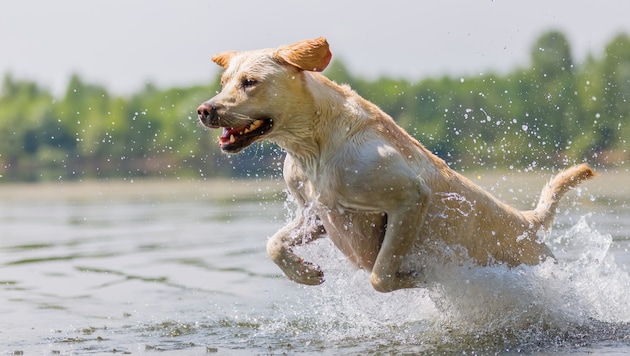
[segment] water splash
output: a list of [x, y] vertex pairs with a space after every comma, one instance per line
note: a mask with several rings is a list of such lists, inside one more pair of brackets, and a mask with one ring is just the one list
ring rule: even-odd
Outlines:
[[466, 197], [454, 192], [439, 192], [434, 194], [439, 197], [445, 207], [444, 211], [434, 217], [448, 218], [448, 211], [453, 211], [462, 216], [466, 217], [474, 211], [474, 204], [466, 199]]
[[512, 352], [592, 352], [608, 347], [630, 350], [630, 314], [626, 308], [630, 301], [630, 276], [611, 254], [612, 237], [591, 227], [586, 216], [562, 231], [552, 233], [549, 242], [558, 259], [536, 266], [522, 266], [510, 269], [504, 266], [479, 267], [465, 264], [443, 265], [436, 269], [436, 283], [427, 289], [403, 290], [384, 294], [373, 291], [366, 272], [354, 268], [329, 240], [324, 239], [296, 249], [296, 253], [321, 266], [326, 274], [326, 283], [315, 287], [297, 285], [283, 277], [245, 280], [265, 284], [268, 295], [255, 298], [256, 304], [230, 295], [184, 291], [185, 307], [154, 318], [137, 315], [125, 317], [126, 328], [97, 327], [54, 334], [56, 350], [64, 350], [72, 344], [75, 350], [110, 350], [170, 351], [179, 350], [233, 354], [268, 353], [383, 354], [459, 353], [486, 354]]
[[[549, 261], [537, 266], [521, 266], [511, 269], [505, 266], [478, 267], [471, 265], [443, 265], [436, 275], [437, 282], [428, 289], [405, 290], [384, 294], [373, 291], [366, 273], [352, 268], [330, 243], [323, 241], [298, 252], [321, 266], [327, 275], [327, 282], [318, 288], [302, 287], [309, 297], [292, 305], [288, 316], [285, 308], [283, 319], [272, 322], [260, 332], [271, 333], [286, 329], [288, 324], [313, 340], [344, 349], [356, 349], [362, 343], [362, 352], [375, 349], [414, 352], [459, 352], [463, 350], [483, 352], [558, 350], [612, 341], [630, 344], [630, 276], [608, 253], [613, 238], [592, 229], [584, 216], [572, 227], [551, 240], [551, 249], [557, 252], [558, 262]], [[383, 349], [378, 346], [383, 341], [390, 347]]]

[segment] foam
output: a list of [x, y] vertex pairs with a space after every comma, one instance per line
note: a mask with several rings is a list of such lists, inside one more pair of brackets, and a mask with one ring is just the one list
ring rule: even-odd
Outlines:
[[434, 271], [435, 282], [427, 289], [403, 290], [385, 294], [376, 292], [371, 288], [367, 273], [353, 268], [329, 241], [319, 241], [310, 246], [299, 248], [298, 253], [307, 259], [321, 265], [328, 281], [317, 287], [302, 287], [308, 296], [301, 302], [293, 306], [293, 314], [298, 324], [313, 325], [307, 330], [323, 339], [340, 343], [350, 340], [372, 340], [383, 339], [422, 348], [414, 351], [443, 351], [468, 349], [499, 350], [536, 350], [541, 347], [575, 345], [581, 342], [595, 342], [625, 337], [630, 329], [630, 277], [609, 252], [613, 240], [610, 235], [600, 233], [591, 227], [586, 216], [568, 229], [550, 238], [549, 245], [557, 257], [557, 262], [549, 260], [539, 266], [521, 266], [511, 269], [505, 266], [478, 267], [471, 264], [445, 264]]

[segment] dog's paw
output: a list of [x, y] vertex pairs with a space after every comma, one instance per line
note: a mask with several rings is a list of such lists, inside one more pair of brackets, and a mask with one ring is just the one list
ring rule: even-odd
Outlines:
[[320, 267], [309, 262], [303, 261], [295, 269], [291, 270], [286, 270], [285, 273], [289, 279], [298, 283], [309, 285], [317, 285], [321, 284], [325, 281], [323, 272]]
[[400, 289], [417, 288], [426, 285], [426, 282], [423, 274], [414, 270], [414, 271], [397, 272], [394, 276], [390, 275], [384, 278], [374, 273], [369, 277], [372, 285], [375, 290], [385, 293]]

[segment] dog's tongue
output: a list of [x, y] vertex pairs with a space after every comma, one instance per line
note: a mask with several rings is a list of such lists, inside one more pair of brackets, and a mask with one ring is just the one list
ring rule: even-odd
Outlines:
[[256, 120], [249, 124], [245, 125], [241, 127], [233, 128], [223, 128], [223, 132], [219, 138], [221, 144], [230, 143], [234, 143], [236, 140], [236, 138], [243, 135], [254, 131], [260, 128], [264, 124], [264, 120]]
[[223, 130], [221, 136], [219, 137], [220, 141], [221, 144], [228, 143], [233, 143], [235, 139], [234, 138], [234, 137], [239, 135], [242, 130], [242, 128], [223, 128]]

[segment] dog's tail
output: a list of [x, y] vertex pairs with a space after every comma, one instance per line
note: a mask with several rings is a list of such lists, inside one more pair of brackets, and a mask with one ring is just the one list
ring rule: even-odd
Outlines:
[[598, 175], [586, 164], [582, 164], [574, 166], [562, 171], [550, 180], [543, 188], [537, 207], [533, 210], [525, 212], [525, 213], [536, 228], [536, 230], [541, 227], [546, 230], [549, 230], [550, 226], [554, 219], [557, 207], [561, 199], [567, 191], [575, 187], [582, 182]]

